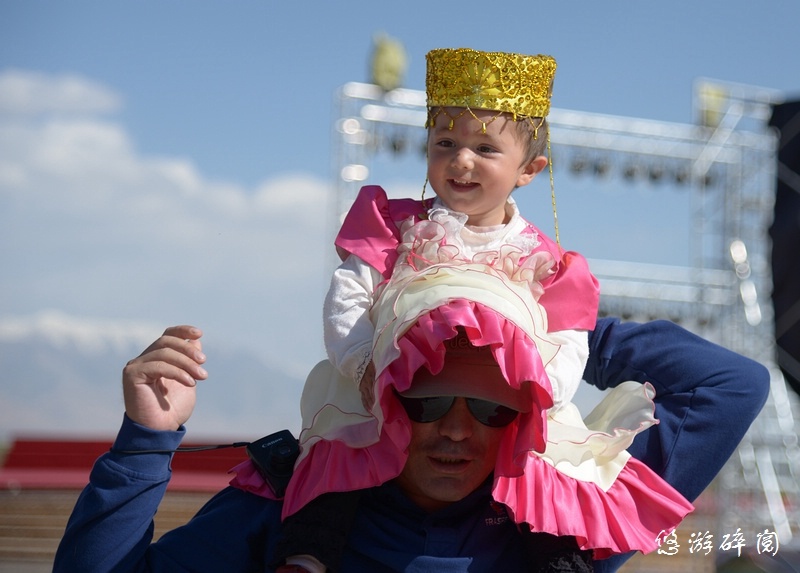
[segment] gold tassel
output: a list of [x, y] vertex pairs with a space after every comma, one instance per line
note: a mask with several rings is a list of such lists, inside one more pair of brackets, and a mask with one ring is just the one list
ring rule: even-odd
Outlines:
[[546, 134], [547, 140], [547, 147], [549, 172], [551, 191], [551, 200], [554, 219], [555, 237], [556, 242], [559, 247], [561, 246], [560, 241], [559, 229], [554, 184], [553, 167], [551, 146], [550, 139], [549, 125], [548, 125]]

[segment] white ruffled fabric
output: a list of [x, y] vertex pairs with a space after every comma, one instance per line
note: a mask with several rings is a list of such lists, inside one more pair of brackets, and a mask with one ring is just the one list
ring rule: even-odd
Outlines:
[[473, 227], [466, 224], [468, 219], [467, 215], [449, 209], [437, 198], [428, 213], [428, 219], [442, 225], [447, 243], [458, 248], [466, 260], [470, 259], [479, 251], [499, 251], [502, 246], [506, 245], [518, 248], [525, 257], [541, 244], [537, 234], [533, 232], [525, 232], [528, 225], [521, 215], [514, 199], [509, 196], [506, 206], [506, 212], [510, 220], [505, 224], [494, 227]]

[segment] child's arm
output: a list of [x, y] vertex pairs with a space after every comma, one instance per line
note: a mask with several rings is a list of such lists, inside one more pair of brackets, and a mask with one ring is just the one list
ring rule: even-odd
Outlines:
[[559, 345], [558, 351], [553, 359], [544, 367], [551, 384], [554, 404], [552, 410], [558, 410], [565, 404], [571, 401], [577, 391], [585, 369], [589, 352], [588, 341], [588, 332], [584, 330], [563, 330], [548, 333], [549, 339], [554, 343]]
[[323, 323], [325, 347], [330, 361], [342, 374], [359, 384], [370, 364], [374, 330], [369, 314], [373, 301], [373, 294], [376, 287], [382, 280], [381, 275], [357, 256], [351, 255], [335, 270], [323, 307]]

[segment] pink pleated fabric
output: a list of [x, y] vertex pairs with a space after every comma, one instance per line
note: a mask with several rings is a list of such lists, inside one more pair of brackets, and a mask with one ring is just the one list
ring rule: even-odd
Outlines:
[[529, 455], [522, 477], [496, 476], [493, 491], [493, 499], [507, 506], [514, 522], [527, 524], [532, 530], [574, 536], [581, 548], [594, 550], [594, 558], [601, 559], [615, 554], [638, 550], [647, 553], [657, 549], [657, 538], [678, 525], [694, 507], [639, 460], [631, 457], [608, 490], [604, 492], [597, 484], [582, 481], [566, 476], [537, 456]]

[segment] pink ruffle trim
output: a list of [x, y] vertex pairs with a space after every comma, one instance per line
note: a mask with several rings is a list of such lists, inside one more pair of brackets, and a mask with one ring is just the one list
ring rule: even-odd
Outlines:
[[248, 459], [233, 467], [228, 473], [235, 473], [234, 477], [230, 480], [229, 484], [234, 487], [265, 498], [275, 500], [279, 499], [273, 492], [264, 479], [259, 473], [253, 463]]
[[518, 523], [527, 523], [532, 530], [576, 537], [580, 548], [594, 550], [594, 558], [601, 559], [616, 554], [637, 550], [647, 554], [657, 548], [657, 536], [675, 527], [693, 510], [693, 506], [644, 464], [635, 458], [630, 458], [612, 486], [605, 492], [595, 484], [581, 481], [566, 476], [535, 455], [531, 455], [523, 476], [516, 478], [495, 477], [493, 498], [508, 507], [513, 520]]

